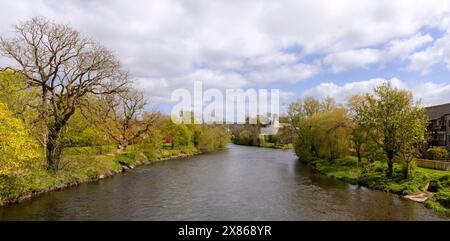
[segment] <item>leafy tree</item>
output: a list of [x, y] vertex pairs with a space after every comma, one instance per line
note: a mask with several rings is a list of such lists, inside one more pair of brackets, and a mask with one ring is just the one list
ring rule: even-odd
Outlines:
[[90, 112], [88, 117], [95, 123], [117, 143], [116, 154], [123, 154], [126, 149], [132, 142], [140, 137], [150, 130], [151, 127], [155, 125], [159, 115], [159, 113], [155, 113], [143, 112], [147, 102], [142, 93], [136, 90], [128, 89], [129, 90], [114, 94], [101, 95], [96, 102], [91, 103], [88, 109]]
[[317, 130], [318, 135], [320, 139], [317, 145], [319, 150], [319, 156], [329, 158], [327, 159], [333, 160], [344, 156], [348, 153], [350, 137], [350, 131], [349, 127], [351, 123], [346, 111], [344, 108], [332, 107], [330, 109], [329, 105], [328, 108], [323, 110], [322, 114], [316, 114], [321, 118], [320, 125]]
[[424, 111], [419, 102], [414, 102], [411, 92], [394, 88], [390, 82], [384, 82], [374, 89], [375, 95], [366, 94], [364, 103], [356, 109], [356, 114], [359, 116], [361, 125], [367, 130], [370, 130], [369, 136], [383, 151], [386, 156], [388, 168], [386, 175], [391, 177], [393, 173], [394, 157], [400, 157], [404, 160], [406, 167], [406, 176], [409, 176], [409, 167], [413, 159], [413, 155], [416, 145], [421, 144], [424, 140], [424, 134], [428, 121]]
[[294, 142], [294, 146], [296, 154], [302, 161], [309, 161], [315, 158], [324, 157], [331, 159], [335, 159], [346, 154], [348, 147], [348, 130], [349, 120], [346, 111], [342, 108], [337, 106], [332, 98], [327, 98], [322, 101], [309, 97], [303, 100], [299, 100], [291, 104], [288, 108], [288, 113], [289, 119], [295, 134]]
[[227, 132], [225, 127], [220, 125], [201, 125], [201, 133], [199, 137], [198, 149], [202, 152], [211, 152], [218, 149], [224, 148], [229, 141], [229, 136]]
[[358, 165], [360, 165], [367, 145], [368, 139], [368, 131], [365, 127], [363, 121], [362, 116], [357, 114], [358, 109], [362, 108], [365, 104], [365, 95], [354, 95], [349, 99], [348, 103], [349, 117], [351, 118], [351, 122], [349, 126], [351, 130], [351, 138], [358, 160]]
[[126, 76], [120, 71], [120, 63], [110, 51], [102, 46], [83, 36], [77, 31], [66, 25], [57, 24], [42, 18], [33, 18], [15, 26], [15, 35], [11, 39], [0, 38], [0, 53], [14, 61], [17, 65], [5, 68], [21, 75], [26, 84], [39, 90], [40, 105], [36, 106], [43, 128], [43, 142], [46, 151], [45, 158], [49, 170], [57, 170], [61, 153], [61, 139], [62, 131], [85, 97], [90, 94], [103, 94], [116, 92], [119, 88], [126, 84]]
[[8, 70], [6, 71], [0, 71], [0, 101], [4, 103], [13, 114], [24, 121], [28, 120], [30, 116], [31, 108], [34, 105], [36, 105], [37, 97], [36, 89], [28, 86], [26, 84], [24, 81], [24, 77], [19, 74], [12, 71]]
[[243, 145], [256, 146], [260, 144], [259, 142], [260, 126], [259, 124], [241, 124], [243, 125], [238, 125], [232, 126], [231, 130], [233, 134], [233, 142], [236, 144]]
[[111, 138], [107, 134], [103, 132], [100, 126], [86, 118], [83, 116], [81, 109], [77, 109], [71, 118], [68, 122], [64, 130], [62, 137], [61, 142], [63, 146], [93, 146], [104, 145], [112, 143]]
[[315, 99], [311, 98], [307, 98], [304, 100], [298, 100], [290, 104], [288, 108], [288, 114], [289, 120], [293, 128], [295, 133], [294, 144], [294, 149], [296, 154], [300, 160], [305, 161], [310, 161], [316, 154], [313, 137], [314, 135], [314, 127], [310, 117], [316, 113], [320, 111], [320, 103]]
[[7, 108], [5, 104], [0, 103], [0, 176], [4, 175], [7, 176], [11, 175], [22, 167], [28, 162], [39, 157], [39, 153], [37, 150], [38, 145], [30, 138], [28, 132], [21, 121], [14, 117], [13, 113]]
[[40, 123], [39, 113], [34, 108], [39, 105], [38, 90], [35, 88], [27, 85], [23, 78], [20, 74], [13, 71], [8, 70], [6, 71], [0, 71], [0, 102], [3, 102], [7, 107], [17, 118], [21, 119], [25, 126], [29, 131], [32, 138], [42, 143], [42, 135], [43, 129]]

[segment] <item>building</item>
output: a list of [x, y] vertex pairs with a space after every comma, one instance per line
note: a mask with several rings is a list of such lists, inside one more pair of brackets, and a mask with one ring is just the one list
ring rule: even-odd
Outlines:
[[428, 117], [429, 117], [430, 121], [427, 131], [426, 135], [428, 147], [443, 147], [450, 150], [450, 103], [445, 104], [432, 106], [426, 108]]

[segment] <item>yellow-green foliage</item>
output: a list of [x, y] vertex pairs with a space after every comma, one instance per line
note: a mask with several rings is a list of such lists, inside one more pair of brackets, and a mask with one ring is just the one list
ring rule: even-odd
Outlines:
[[310, 98], [292, 103], [289, 108], [291, 123], [296, 130], [296, 135], [294, 141], [294, 146], [296, 154], [301, 161], [310, 161], [316, 158], [336, 159], [345, 156], [350, 148], [351, 140], [351, 129], [349, 128], [351, 125], [349, 117], [344, 109], [335, 105], [333, 100], [328, 98], [322, 101]]
[[29, 136], [29, 134], [20, 120], [14, 117], [12, 113], [8, 109], [4, 103], [0, 103], [0, 175], [10, 175], [12, 174], [26, 163], [39, 156], [37, 149], [37, 145]]
[[70, 119], [67, 124], [64, 130], [61, 142], [62, 142], [64, 146], [94, 146], [105, 145], [111, 143], [111, 141], [108, 135], [102, 132], [100, 128], [96, 125], [87, 120], [82, 114], [79, 108]]
[[431, 147], [433, 148], [429, 148], [426, 152], [426, 158], [433, 160], [438, 160], [447, 159], [449, 156], [449, 154], [447, 150], [443, 148], [437, 147]]
[[199, 138], [198, 149], [202, 152], [211, 152], [215, 150], [224, 148], [226, 146], [230, 139], [229, 135], [226, 130], [223, 126], [207, 125], [203, 125], [201, 129], [201, 134]]

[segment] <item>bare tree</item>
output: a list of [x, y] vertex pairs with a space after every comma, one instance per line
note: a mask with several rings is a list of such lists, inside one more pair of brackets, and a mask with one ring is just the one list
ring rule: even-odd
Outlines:
[[0, 52], [5, 56], [14, 60], [17, 65], [3, 69], [10, 69], [24, 76], [24, 80], [31, 86], [39, 88], [40, 92], [41, 104], [38, 109], [43, 127], [43, 142], [47, 167], [51, 170], [57, 170], [61, 152], [60, 137], [63, 129], [80, 104], [83, 98], [88, 94], [98, 94], [113, 93], [126, 84], [126, 76], [120, 69], [120, 63], [110, 51], [97, 43], [83, 36], [77, 31], [67, 25], [57, 24], [42, 18], [33, 18], [15, 26], [15, 36], [8, 39], [0, 38]]
[[117, 144], [116, 154], [123, 154], [127, 147], [135, 140], [148, 131], [155, 125], [156, 125], [160, 115], [158, 112], [145, 112], [144, 109], [148, 102], [142, 93], [133, 89], [128, 89], [130, 90], [110, 95], [104, 95], [99, 97], [97, 103], [92, 102], [88, 108], [89, 114], [85, 115], [100, 126]]

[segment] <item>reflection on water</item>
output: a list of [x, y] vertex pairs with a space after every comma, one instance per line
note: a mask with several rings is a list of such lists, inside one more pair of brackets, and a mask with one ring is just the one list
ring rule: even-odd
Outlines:
[[108, 179], [57, 192], [46, 194], [30, 202], [0, 208], [0, 219], [5, 220], [427, 220], [444, 219], [421, 205], [410, 201], [403, 200], [393, 195], [347, 184], [311, 173], [305, 165], [298, 162], [291, 151], [231, 145], [229, 150], [183, 159], [173, 160], [138, 168], [130, 172]]

